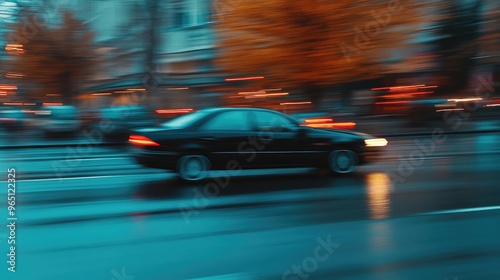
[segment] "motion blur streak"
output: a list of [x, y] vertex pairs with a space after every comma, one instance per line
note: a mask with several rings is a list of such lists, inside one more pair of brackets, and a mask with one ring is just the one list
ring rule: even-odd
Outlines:
[[[53, 0], [0, 0], [0, 213], [0, 280], [185, 280], [189, 279], [240, 280], [390, 280], [409, 279], [452, 280], [500, 279], [500, 47], [500, 0]], [[18, 212], [17, 220], [7, 218], [11, 210]]]
[[384, 219], [389, 216], [390, 202], [391, 187], [391, 183], [390, 179], [388, 175], [384, 173], [372, 173], [367, 175], [366, 180], [367, 186], [368, 188], [367, 193], [369, 201], [371, 216], [374, 219]]

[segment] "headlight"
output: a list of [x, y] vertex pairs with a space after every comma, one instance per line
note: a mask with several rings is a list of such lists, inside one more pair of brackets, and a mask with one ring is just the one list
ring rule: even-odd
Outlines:
[[382, 147], [387, 145], [388, 143], [388, 141], [384, 138], [375, 138], [371, 139], [365, 139], [364, 141], [366, 146], [369, 147]]

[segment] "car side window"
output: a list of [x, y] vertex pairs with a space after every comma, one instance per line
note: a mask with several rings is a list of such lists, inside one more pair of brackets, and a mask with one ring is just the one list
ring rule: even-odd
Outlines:
[[202, 127], [203, 130], [211, 130], [238, 131], [242, 131], [251, 130], [248, 117], [248, 112], [236, 111], [232, 111], [230, 112], [223, 112], [211, 119], [206, 123]]
[[257, 129], [265, 129], [278, 130], [289, 129], [296, 126], [296, 124], [284, 117], [278, 114], [271, 112], [262, 111], [254, 112], [254, 117], [255, 125]]

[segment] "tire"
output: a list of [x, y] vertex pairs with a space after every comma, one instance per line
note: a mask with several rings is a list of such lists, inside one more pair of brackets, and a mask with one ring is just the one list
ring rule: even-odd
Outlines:
[[210, 162], [208, 158], [202, 155], [184, 155], [178, 160], [177, 165], [177, 173], [180, 178], [185, 181], [190, 181], [192, 182], [201, 181], [207, 178], [210, 171], [211, 166]]
[[351, 150], [335, 150], [330, 153], [328, 160], [328, 166], [331, 172], [338, 174], [345, 174], [353, 172], [358, 166], [359, 160], [357, 154]]

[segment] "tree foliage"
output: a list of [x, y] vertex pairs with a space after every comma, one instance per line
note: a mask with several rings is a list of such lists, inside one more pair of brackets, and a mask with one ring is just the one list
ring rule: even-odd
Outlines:
[[99, 63], [96, 51], [97, 47], [94, 42], [94, 34], [79, 20], [69, 11], [62, 11], [60, 21], [57, 25], [39, 18], [34, 10], [23, 10], [19, 22], [12, 26], [12, 32], [8, 37], [11, 44], [17, 44], [22, 46], [22, 52], [17, 52], [12, 60], [10, 71], [23, 74], [27, 83], [36, 85], [32, 98], [41, 99], [47, 94], [61, 94], [64, 103], [72, 103], [82, 84], [92, 75]]
[[420, 24], [428, 20], [423, 9], [426, 5], [413, 0], [388, 0], [384, 1], [362, 0], [320, 0], [300, 1], [278, 0], [241, 0], [229, 9], [218, 9], [225, 13], [217, 18], [221, 19], [217, 26], [220, 52], [216, 62], [222, 69], [234, 75], [254, 75], [265, 76], [265, 82], [271, 86], [282, 86], [290, 88], [300, 88], [311, 94], [323, 86], [376, 78], [389, 71], [404, 71], [408, 64], [403, 61], [398, 61], [398, 68], [386, 68], [397, 51], [403, 50], [411, 44], [409, 40], [420, 29]]

